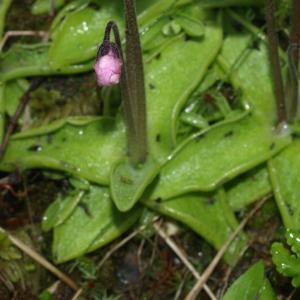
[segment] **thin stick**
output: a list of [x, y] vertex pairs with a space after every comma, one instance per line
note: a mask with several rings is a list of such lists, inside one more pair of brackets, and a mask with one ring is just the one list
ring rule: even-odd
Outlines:
[[281, 72], [279, 57], [278, 51], [279, 47], [278, 37], [276, 31], [276, 24], [274, 10], [274, 5], [273, 0], [266, 0], [266, 12], [267, 32], [269, 43], [269, 52], [271, 64], [274, 87], [276, 99], [277, 109], [277, 125], [286, 122], [286, 114], [284, 94], [283, 83]]
[[81, 295], [83, 291], [83, 289], [79, 289], [72, 298], [71, 300], [77, 300]]
[[299, 289], [295, 288], [290, 294], [287, 299], [288, 300], [292, 300], [293, 299], [294, 295], [297, 291]]
[[[156, 231], [158, 234], [173, 251], [180, 259], [187, 268], [188, 268], [195, 278], [199, 280], [201, 276], [191, 263], [183, 252], [176, 244], [167, 234], [156, 222], [153, 226]], [[217, 300], [217, 298], [206, 284], [204, 284], [204, 288], [208, 296], [213, 300]]]
[[57, 281], [53, 283], [50, 287], [47, 288], [47, 290], [50, 294], [54, 294], [57, 290], [61, 282], [62, 281], [58, 280]]
[[46, 269], [52, 273], [63, 282], [68, 285], [72, 289], [77, 291], [78, 287], [74, 281], [69, 277], [63, 273], [57, 268], [49, 262], [43, 257], [35, 251], [29, 247], [20, 240], [13, 236], [9, 234], [8, 235], [8, 236], [11, 242], [17, 247], [34, 260], [41, 265]]
[[146, 228], [149, 224], [154, 222], [156, 221], [158, 217], [154, 217], [154, 219], [148, 223], [141, 226], [123, 239], [108, 251], [102, 259], [98, 264], [96, 268], [97, 269], [101, 268], [102, 266], [108, 258], [120, 248], [128, 242], [138, 234]]
[[288, 78], [286, 90], [288, 103], [289, 104], [288, 111], [288, 120], [291, 121], [294, 119], [297, 113], [298, 105], [298, 93], [299, 89], [298, 76], [299, 52], [300, 42], [300, 0], [293, 0], [292, 5], [292, 16], [290, 36], [290, 44], [288, 50], [289, 73]]
[[186, 297], [185, 300], [195, 300], [198, 295], [201, 291], [204, 285], [215, 269], [219, 262], [222, 258], [231, 244], [249, 221], [255, 214], [265, 203], [272, 195], [271, 193], [262, 198], [250, 212], [243, 220], [232, 234], [224, 244], [222, 247], [208, 266], [202, 275], [196, 283], [192, 289]]
[[26, 30], [24, 31], [10, 31], [6, 32], [0, 43], [0, 52], [1, 52], [8, 39], [11, 37], [22, 36], [34, 36], [43, 38], [43, 40], [47, 40], [48, 38], [48, 32], [46, 31], [38, 31]]
[[44, 79], [42, 78], [37, 78], [39, 79], [34, 79], [28, 89], [24, 94], [20, 100], [20, 102], [13, 117], [11, 118], [10, 122], [6, 131], [1, 145], [0, 146], [0, 160], [2, 159], [8, 144], [10, 136], [11, 136], [17, 124], [17, 122], [24, 110], [28, 103], [30, 99], [30, 93], [38, 88]]
[[183, 289], [189, 275], [190, 275], [189, 271], [187, 271], [184, 275], [183, 279], [179, 285], [177, 289], [176, 293], [174, 297], [174, 300], [180, 300], [182, 292], [183, 292]]

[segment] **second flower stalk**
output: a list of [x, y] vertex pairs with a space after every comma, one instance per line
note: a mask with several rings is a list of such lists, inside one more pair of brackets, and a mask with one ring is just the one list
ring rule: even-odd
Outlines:
[[[128, 147], [128, 154], [130, 162], [134, 167], [145, 162], [147, 157], [147, 139], [146, 116], [146, 105], [143, 64], [142, 57], [135, 5], [133, 0], [124, 0], [125, 7], [126, 39], [126, 60], [124, 59], [119, 31], [115, 22], [111, 21], [107, 24], [104, 35], [103, 41], [98, 50], [96, 62], [94, 68], [96, 75], [98, 86], [110, 86], [120, 83], [122, 101], [123, 101], [124, 112], [127, 125]], [[115, 41], [111, 43], [111, 31], [113, 31]]]

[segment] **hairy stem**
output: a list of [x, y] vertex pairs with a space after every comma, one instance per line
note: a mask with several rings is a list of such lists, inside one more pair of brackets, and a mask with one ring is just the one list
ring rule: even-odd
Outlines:
[[290, 44], [288, 49], [288, 53], [289, 71], [287, 83], [286, 92], [288, 107], [288, 120], [292, 122], [296, 116], [298, 108], [298, 93], [299, 89], [298, 76], [299, 52], [300, 44], [300, 0], [293, 0], [292, 7], [292, 16], [290, 36]]
[[279, 55], [278, 50], [279, 46], [278, 39], [276, 31], [276, 24], [274, 12], [274, 5], [273, 0], [266, 0], [266, 14], [267, 28], [267, 32], [269, 43], [269, 48], [270, 56], [272, 71], [273, 81], [275, 92], [277, 108], [277, 125], [286, 121], [286, 115], [284, 93], [283, 84], [280, 66]]
[[132, 147], [129, 148], [129, 157], [133, 165], [137, 165], [144, 162], [147, 156], [147, 139], [146, 116], [146, 107], [144, 79], [144, 73], [141, 47], [140, 42], [135, 5], [134, 0], [124, 0], [125, 10], [126, 32], [126, 70], [128, 94], [130, 98], [130, 107], [133, 118], [134, 140]]
[[[130, 97], [127, 74], [127, 69], [123, 53], [121, 40], [118, 28], [115, 22], [111, 21], [107, 24], [105, 31], [102, 45], [110, 42], [110, 37], [111, 31], [113, 31], [115, 42], [119, 51], [119, 54], [123, 63], [122, 68], [120, 84], [123, 103], [125, 117], [127, 125], [127, 130], [128, 146], [129, 158], [133, 155], [135, 147], [136, 139], [136, 133], [134, 121], [134, 112], [133, 114], [134, 107]], [[101, 50], [101, 46], [98, 51], [97, 56], [98, 57], [102, 55]]]

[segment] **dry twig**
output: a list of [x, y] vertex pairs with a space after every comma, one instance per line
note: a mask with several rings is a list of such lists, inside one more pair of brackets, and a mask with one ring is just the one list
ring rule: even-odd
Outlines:
[[79, 289], [74, 295], [71, 300], [77, 300], [79, 298], [83, 291], [83, 289]]
[[[199, 280], [201, 277], [200, 275], [194, 267], [189, 261], [185, 254], [183, 252], [176, 244], [167, 234], [156, 222], [153, 226], [156, 231], [159, 235], [173, 251], [180, 259], [187, 268], [188, 268], [195, 278]], [[213, 300], [217, 300], [217, 298], [206, 284], [204, 284], [204, 288], [208, 296]]]
[[254, 215], [272, 195], [273, 194], [269, 194], [266, 196], [260, 201], [257, 204], [243, 220], [218, 252], [214, 258], [201, 276], [196, 283], [185, 299], [186, 300], [195, 300], [198, 295], [213, 272], [219, 262], [226, 252], [230, 245], [235, 239], [248, 222]]
[[38, 31], [26, 30], [24, 31], [7, 31], [4, 36], [0, 42], [0, 52], [1, 52], [4, 46], [10, 37], [23, 36], [32, 36], [41, 37], [43, 42], [47, 42], [48, 40], [48, 32], [44, 31]]
[[41, 265], [46, 269], [52, 273], [71, 288], [77, 291], [78, 287], [74, 281], [68, 276], [62, 272], [43, 257], [35, 251], [25, 244], [22, 241], [15, 237], [10, 234], [8, 234], [8, 236], [11, 242], [17, 247], [34, 260]]
[[279, 46], [278, 38], [276, 30], [276, 23], [274, 9], [274, 4], [273, 0], [266, 0], [266, 13], [267, 33], [269, 44], [270, 62], [271, 60], [272, 73], [276, 98], [277, 110], [277, 125], [286, 122], [286, 117], [285, 100], [283, 84], [278, 50]]
[[[98, 269], [103, 266], [104, 263], [108, 260], [110, 256], [114, 253], [120, 248], [128, 242], [138, 234], [146, 228], [149, 224], [148, 222], [147, 224], [141, 226], [130, 234], [130, 235], [127, 236], [113, 247], [107, 252], [103, 258], [99, 263], [97, 266], [97, 270]], [[157, 217], [155, 217], [150, 223], [155, 222], [157, 219]]]

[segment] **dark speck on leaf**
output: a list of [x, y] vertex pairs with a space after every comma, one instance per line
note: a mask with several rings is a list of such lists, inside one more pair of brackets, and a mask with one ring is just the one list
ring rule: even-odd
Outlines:
[[290, 205], [287, 203], [285, 203], [285, 205], [290, 216], [293, 216], [294, 214], [294, 212]]
[[242, 25], [236, 22], [234, 24], [234, 29], [238, 32], [242, 32], [244, 28], [243, 27]]
[[48, 144], [52, 144], [53, 140], [53, 135], [52, 134], [48, 134], [47, 137], [47, 142]]
[[227, 138], [233, 136], [234, 132], [232, 131], [228, 131], [228, 132], [224, 134], [224, 138]]
[[100, 10], [99, 9], [101, 6], [99, 4], [95, 3], [90, 3], [89, 6], [89, 8], [92, 8], [96, 10]]
[[83, 209], [83, 210], [87, 216], [92, 217], [93, 217], [93, 216], [87, 204], [83, 202], [79, 202], [78, 206]]
[[257, 181], [257, 177], [255, 176], [253, 176], [251, 177], [252, 181]]
[[72, 165], [69, 163], [65, 161], [61, 160], [59, 161], [62, 167], [66, 169], [77, 171], [77, 170], [76, 166]]
[[161, 58], [161, 53], [159, 53], [155, 56], [155, 60], [156, 58], [157, 60]]
[[270, 146], [270, 150], [273, 150], [275, 147], [275, 143], [273, 142]]
[[208, 197], [207, 200], [207, 202], [209, 205], [213, 205], [215, 201], [215, 198], [213, 197]]
[[26, 150], [34, 152], [38, 152], [42, 150], [42, 146], [40, 145], [36, 144], [31, 146]]
[[260, 48], [259, 49], [260, 43], [259, 39], [256, 39], [251, 43], [250, 48], [252, 49], [259, 50]]
[[153, 90], [156, 88], [155, 85], [154, 85], [150, 83], [149, 86], [150, 89]]
[[64, 136], [62, 139], [62, 142], [66, 142], [67, 140], [66, 136], [65, 138]]
[[191, 40], [191, 37], [189, 35], [185, 35], [184, 40], [187, 42]]
[[195, 138], [195, 142], [199, 142], [201, 140], [205, 137], [205, 134], [200, 134], [196, 137]]
[[155, 202], [159, 204], [160, 203], [162, 202], [162, 199], [159, 197], [155, 199]]
[[120, 176], [120, 181], [125, 184], [132, 185], [133, 184], [133, 180], [129, 178], [122, 176]]
[[156, 142], [160, 142], [161, 140], [161, 136], [162, 135], [158, 134], [156, 136]]

